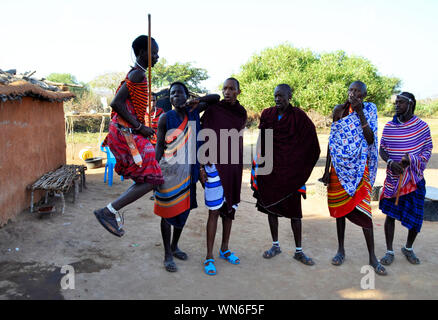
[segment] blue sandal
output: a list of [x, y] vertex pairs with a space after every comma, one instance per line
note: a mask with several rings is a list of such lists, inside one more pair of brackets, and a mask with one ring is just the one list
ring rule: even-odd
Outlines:
[[204, 263], [204, 272], [208, 275], [216, 275], [216, 269], [214, 263], [214, 259], [206, 259]]
[[[229, 251], [231, 250], [227, 250], [224, 252], [223, 253], [220, 249], [220, 258], [224, 259], [231, 263], [232, 264], [236, 265], [240, 263], [240, 259], [235, 255], [233, 255], [235, 254]], [[230, 252], [230, 255], [226, 256], [224, 255], [228, 253]]]

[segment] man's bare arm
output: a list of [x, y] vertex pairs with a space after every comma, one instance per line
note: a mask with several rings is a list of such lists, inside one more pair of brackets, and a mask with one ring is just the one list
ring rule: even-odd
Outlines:
[[216, 94], [210, 94], [195, 100], [198, 100], [197, 109], [198, 107], [199, 113], [200, 113], [204, 111], [210, 106], [220, 101], [220, 96]]

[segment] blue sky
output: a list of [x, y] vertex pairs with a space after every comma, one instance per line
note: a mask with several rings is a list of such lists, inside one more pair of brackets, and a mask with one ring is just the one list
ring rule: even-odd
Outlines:
[[438, 55], [438, 0], [425, 0], [345, 1], [341, 0], [325, 1], [310, 0], [306, 1], [284, 0], [258, 1], [233, 0], [211, 1], [178, 1], [120, 0], [116, 1], [74, 0], [42, 1], [0, 0], [0, 10], [2, 17], [0, 21], [0, 69], [16, 68], [19, 72], [37, 70], [36, 76], [42, 77], [52, 72], [72, 73], [78, 80], [88, 82], [98, 75], [110, 71], [127, 71], [132, 63], [131, 42], [138, 34], [147, 34], [147, 13], [152, 14], [152, 34], [158, 41], [160, 48], [159, 54], [169, 62], [191, 62], [196, 66], [207, 69], [211, 78], [202, 84], [212, 91], [216, 91], [219, 84], [234, 72], [254, 54], [266, 48], [287, 42], [299, 48], [308, 48], [318, 53], [340, 50], [369, 59], [383, 75], [399, 77], [402, 81], [402, 90], [410, 91], [420, 98], [438, 95], [438, 64], [435, 60]]

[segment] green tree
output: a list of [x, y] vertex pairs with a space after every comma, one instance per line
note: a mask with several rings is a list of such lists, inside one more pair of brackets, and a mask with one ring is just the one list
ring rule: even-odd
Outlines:
[[190, 62], [184, 63], [176, 63], [172, 65], [168, 65], [167, 61], [165, 59], [161, 59], [152, 69], [152, 87], [158, 88], [170, 85], [173, 81], [180, 81], [186, 84], [189, 90], [194, 92], [201, 93], [206, 92], [206, 89], [200, 86], [200, 82], [209, 78], [208, 74], [206, 70], [201, 68], [193, 67]]
[[312, 109], [325, 115], [329, 115], [335, 105], [347, 100], [347, 89], [350, 83], [356, 80], [360, 80], [367, 84], [368, 90], [368, 96], [365, 100], [374, 102], [379, 109], [383, 108], [388, 99], [395, 93], [400, 85], [400, 79], [385, 77], [379, 74], [377, 69], [370, 61], [360, 57], [348, 56], [342, 51], [330, 53], [318, 54], [306, 49], [298, 49], [287, 43], [273, 48], [269, 48], [251, 57], [247, 63], [241, 66], [240, 72], [233, 76], [239, 80], [243, 92], [239, 98], [242, 104], [251, 110], [259, 112], [268, 107], [274, 105], [273, 92], [276, 86], [281, 83], [288, 83], [294, 89], [293, 103], [307, 111]]
[[106, 73], [98, 76], [91, 81], [89, 82], [90, 86], [95, 89], [102, 88], [109, 89], [112, 93], [114, 95], [121, 82], [125, 77], [127, 73], [121, 72], [109, 72], [111, 73]]
[[69, 91], [70, 91], [76, 95], [76, 100], [81, 95], [85, 93], [90, 91], [90, 86], [83, 82], [79, 82], [74, 75], [67, 73], [51, 73], [45, 78], [50, 81], [69, 85], [68, 84], [80, 85], [83, 87], [69, 87]]
[[64, 108], [65, 112], [70, 112], [74, 111], [87, 113], [92, 110], [100, 112], [103, 111], [99, 97], [90, 90], [90, 86], [83, 82], [78, 81], [74, 75], [67, 73], [52, 73], [46, 77], [47, 80], [59, 83], [66, 84], [80, 85], [83, 87], [68, 87], [69, 90], [77, 96], [75, 98], [64, 103]]
[[[191, 91], [199, 93], [206, 92], [206, 89], [200, 86], [200, 82], [209, 78], [209, 77], [205, 69], [193, 67], [190, 62], [184, 63], [176, 63], [170, 66], [165, 59], [160, 59], [158, 63], [152, 69], [152, 87], [156, 89], [170, 85], [173, 81], [179, 81], [184, 82]], [[106, 73], [95, 78], [89, 83], [91, 87], [95, 89], [102, 88], [109, 89], [114, 94], [120, 83], [127, 74], [124, 72], [113, 72], [109, 73]]]
[[50, 73], [46, 78], [47, 80], [60, 83], [69, 84], [74, 84], [78, 85], [79, 83], [74, 75], [67, 73]]

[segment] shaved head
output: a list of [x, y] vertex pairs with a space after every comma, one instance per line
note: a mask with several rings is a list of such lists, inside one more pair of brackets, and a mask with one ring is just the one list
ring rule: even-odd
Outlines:
[[367, 92], [367, 88], [366, 84], [361, 81], [354, 81], [350, 86], [351, 89], [354, 86], [358, 88], [360, 88], [360, 89], [365, 96], [366, 96]]
[[224, 81], [226, 81], [230, 80], [235, 82], [237, 87], [237, 90], [240, 90], [240, 85], [239, 81], [235, 78], [233, 77], [229, 77], [231, 78], [228, 78]]
[[287, 84], [279, 84], [276, 88], [279, 90], [284, 91], [291, 95], [292, 95], [292, 91], [291, 87]]
[[290, 100], [292, 97], [292, 91], [291, 87], [287, 84], [280, 84], [275, 88], [274, 93], [274, 98], [276, 105], [279, 109], [284, 111], [290, 104]]

